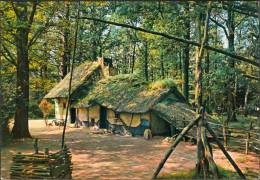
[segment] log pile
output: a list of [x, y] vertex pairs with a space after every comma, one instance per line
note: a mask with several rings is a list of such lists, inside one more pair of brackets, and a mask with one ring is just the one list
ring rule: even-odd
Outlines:
[[65, 148], [55, 153], [50, 154], [49, 155], [48, 150], [44, 153], [32, 154], [25, 154], [17, 153], [17, 154], [13, 156], [13, 161], [10, 172], [10, 178], [13, 179], [70, 179], [71, 177], [72, 172], [71, 153], [67, 147], [65, 147]]

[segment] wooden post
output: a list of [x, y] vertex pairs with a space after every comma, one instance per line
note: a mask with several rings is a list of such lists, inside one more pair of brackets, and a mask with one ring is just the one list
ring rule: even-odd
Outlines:
[[226, 134], [227, 130], [227, 127], [226, 122], [224, 122], [223, 127], [223, 139], [224, 145], [227, 149], [227, 132]]
[[222, 151], [231, 164], [237, 172], [242, 179], [246, 179], [245, 176], [237, 165], [229, 154], [225, 149], [221, 142], [218, 140], [217, 136], [214, 132], [207, 123], [206, 125], [205, 123], [205, 125], [207, 129], [214, 139], [219, 147]]
[[252, 120], [250, 123], [249, 129], [247, 133], [246, 144], [246, 154], [248, 154], [249, 147], [250, 143], [249, 140], [250, 142], [250, 132], [252, 128]]
[[38, 144], [38, 139], [36, 138], [34, 142], [34, 146], [35, 154], [38, 154], [38, 149], [39, 151]]
[[65, 139], [65, 134], [67, 123], [68, 118], [69, 108], [71, 101], [71, 96], [72, 80], [74, 67], [75, 57], [77, 45], [77, 39], [79, 23], [80, 9], [80, 1], [78, 1], [77, 18], [75, 26], [76, 26], [75, 34], [74, 39], [73, 55], [72, 58], [71, 69], [69, 82], [68, 95], [67, 101], [66, 112], [64, 124], [62, 135], [61, 143], [62, 145], [61, 144], [62, 149], [64, 147]]
[[159, 174], [160, 171], [163, 167], [165, 163], [169, 157], [170, 155], [176, 147], [181, 140], [184, 135], [196, 124], [201, 117], [202, 116], [198, 116], [195, 120], [191, 121], [181, 132], [177, 137], [176, 139], [170, 147], [166, 152], [162, 160], [161, 160], [152, 177], [152, 179], [156, 179], [158, 174]]
[[49, 155], [49, 149], [47, 148], [45, 148], [45, 155]]
[[249, 143], [249, 139], [250, 133], [247, 133], [246, 144], [246, 146], [245, 153], [248, 154]]
[[[204, 153], [206, 164], [207, 164], [206, 167], [207, 168], [205, 172], [204, 173], [204, 178], [208, 178], [208, 168], [210, 168], [212, 173], [213, 173], [215, 179], [219, 179], [219, 172], [214, 160], [213, 157], [212, 149], [208, 141], [206, 133], [206, 129], [205, 124], [207, 123], [204, 118], [205, 114], [205, 105], [203, 108], [201, 122], [201, 130], [200, 128], [201, 135], [201, 139], [204, 149]], [[205, 104], [206, 106], [206, 103]]]
[[2, 133], [1, 135], [2, 131], [1, 124], [0, 126], [0, 179], [2, 179], [2, 167], [1, 169], [2, 161]]
[[[197, 158], [196, 163], [196, 177], [197, 175], [198, 179], [203, 172], [203, 176], [205, 177], [207, 176], [206, 173], [207, 172], [206, 167], [207, 165], [205, 157], [204, 149], [202, 140], [201, 136], [202, 122], [200, 119], [197, 124], [197, 130], [196, 135], [197, 145], [196, 154]], [[199, 113], [201, 113], [200, 110], [199, 111], [198, 109]]]

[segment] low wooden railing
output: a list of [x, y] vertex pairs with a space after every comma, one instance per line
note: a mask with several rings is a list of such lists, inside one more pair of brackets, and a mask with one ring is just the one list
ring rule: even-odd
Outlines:
[[48, 150], [45, 151], [45, 153], [31, 154], [25, 154], [17, 153], [17, 154], [13, 156], [13, 161], [10, 172], [11, 172], [10, 177], [12, 179], [71, 179], [72, 170], [71, 155], [70, 151], [66, 146], [65, 148], [55, 153], [51, 154], [48, 153]]
[[[236, 128], [227, 126], [223, 124], [211, 121], [206, 121], [209, 125], [214, 131], [218, 136], [218, 139], [221, 140], [225, 147], [225, 148], [229, 149], [234, 150], [244, 151], [246, 154], [250, 152], [254, 152], [259, 153], [260, 151], [260, 127], [258, 127], [254, 126], [251, 122], [247, 128]], [[188, 121], [187, 122], [185, 121], [187, 125]]]

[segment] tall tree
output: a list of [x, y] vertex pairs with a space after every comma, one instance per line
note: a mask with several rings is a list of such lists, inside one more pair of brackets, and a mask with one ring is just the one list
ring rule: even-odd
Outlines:
[[[183, 94], [187, 101], [189, 101], [189, 44], [185, 44], [184, 48], [183, 49], [183, 54], [182, 71], [182, 90]], [[190, 20], [188, 15], [189, 11], [189, 3], [188, 0], [185, 4], [185, 11], [186, 17], [184, 22], [184, 26], [185, 32], [184, 39], [190, 40]]]
[[65, 11], [64, 22], [65, 22], [64, 24], [62, 38], [61, 40], [63, 45], [62, 61], [61, 66], [61, 78], [63, 79], [67, 74], [69, 70], [70, 60], [70, 55], [71, 53], [70, 48], [71, 50], [70, 41], [70, 23], [69, 19], [70, 13], [70, 4], [68, 3], [66, 3]]
[[[228, 92], [227, 98], [228, 102], [227, 107], [228, 113], [227, 122], [234, 120], [236, 120], [236, 104], [235, 97], [236, 95], [234, 90], [235, 88], [235, 78], [234, 73], [231, 73], [227, 83], [227, 94]], [[228, 37], [227, 35], [228, 41], [228, 48], [231, 53], [235, 52], [235, 43], [234, 45], [235, 39], [235, 24], [234, 11], [232, 10], [234, 2], [230, 1], [229, 4], [227, 12], [228, 14], [227, 22], [228, 32]], [[229, 58], [229, 66], [233, 71], [235, 67], [235, 61], [233, 58]]]
[[149, 79], [148, 64], [148, 50], [149, 52], [148, 47], [148, 43], [146, 40], [144, 43], [144, 52], [145, 50], [144, 55], [144, 72], [145, 80], [148, 81]]
[[14, 11], [16, 15], [16, 26], [15, 41], [17, 57], [17, 69], [16, 100], [16, 110], [15, 117], [14, 126], [12, 130], [12, 136], [15, 138], [20, 138], [31, 137], [29, 132], [28, 123], [28, 117], [29, 95], [29, 58], [28, 54], [29, 48], [29, 34], [33, 21], [36, 10], [37, 4], [35, 0], [31, 6], [31, 11], [28, 10], [31, 3], [23, 2], [15, 2], [17, 3], [12, 2], [12, 6]]

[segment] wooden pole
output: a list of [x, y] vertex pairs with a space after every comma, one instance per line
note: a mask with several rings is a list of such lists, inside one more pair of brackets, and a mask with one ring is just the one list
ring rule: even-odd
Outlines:
[[227, 122], [225, 121], [223, 125], [223, 139], [224, 145], [227, 149], [228, 144], [227, 143]]
[[184, 135], [196, 124], [201, 117], [202, 116], [198, 116], [195, 120], [191, 121], [181, 132], [177, 137], [173, 143], [170, 147], [166, 152], [162, 160], [161, 160], [152, 177], [152, 179], [156, 179], [159, 173], [163, 167], [165, 163], [169, 157], [170, 155], [174, 150], [181, 140]]
[[38, 154], [39, 152], [38, 142], [38, 138], [36, 138], [34, 142], [34, 146], [35, 154]]
[[[2, 179], [2, 172], [1, 174], [2, 170], [1, 166], [2, 162], [1, 162], [2, 160], [2, 148], [3, 134], [4, 136], [2, 125], [3, 127], [3, 123], [5, 119], [1, 117], [0, 118], [1, 122], [0, 120], [0, 179]], [[0, 83], [0, 111], [2, 111], [2, 107], [4, 103], [3, 100], [2, 87], [2, 83]], [[2, 52], [0, 48], [0, 71], [2, 68]], [[2, 78], [1, 77], [3, 76], [0, 76], [0, 82], [2, 82]], [[2, 40], [0, 39], [0, 47], [1, 49], [1, 44]], [[1, 26], [0, 28], [0, 36], [1, 38]]]
[[[196, 48], [196, 55], [195, 76], [195, 102], [197, 109], [197, 113], [202, 113], [202, 117], [197, 126], [197, 153], [196, 172], [196, 176], [200, 177], [202, 175], [206, 178], [208, 177], [209, 171], [209, 162], [205, 154], [207, 152], [204, 152], [210, 148], [206, 149], [205, 145], [208, 146], [205, 133], [205, 126], [204, 128], [203, 125], [203, 121], [202, 119], [204, 118], [205, 106], [202, 108], [203, 95], [202, 80], [202, 59], [204, 55], [205, 46], [208, 42], [209, 20], [211, 12], [211, 3], [213, 2], [208, 2], [206, 11], [205, 15], [206, 15], [205, 21], [203, 26], [202, 25], [202, 18], [204, 15], [204, 13], [200, 12], [198, 17], [196, 19], [196, 24], [197, 34], [199, 38], [199, 41], [201, 44], [200, 48]], [[202, 27], [203, 27], [203, 34], [203, 38], [202, 35]], [[204, 143], [202, 142], [202, 138], [204, 138]]]
[[250, 143], [249, 140], [250, 142], [250, 132], [252, 128], [252, 122], [251, 120], [250, 125], [247, 133], [246, 144], [246, 154], [248, 154], [248, 151]]
[[[215, 179], [219, 179], [219, 172], [214, 160], [213, 157], [212, 149], [208, 141], [206, 133], [206, 129], [205, 124], [207, 123], [204, 118], [205, 114], [205, 105], [203, 108], [201, 122], [202, 126], [201, 127], [201, 138], [204, 148], [204, 154], [208, 164], [208, 167], [206, 168], [210, 168], [213, 174]], [[207, 176], [204, 176], [204, 178], [208, 178], [208, 172], [208, 171], [204, 173], [207, 175]]]
[[80, 10], [80, 1], [78, 1], [78, 8], [77, 12], [76, 27], [74, 41], [73, 57], [72, 58], [71, 68], [70, 77], [68, 95], [67, 101], [66, 112], [65, 120], [63, 129], [62, 138], [62, 148], [64, 147], [65, 135], [66, 128], [68, 116], [69, 106], [70, 108], [71, 94], [71, 87], [73, 74], [74, 66], [75, 57], [77, 45], [77, 38], [78, 30]]
[[[257, 46], [258, 48], [257, 52], [259, 53], [257, 53], [258, 57], [258, 61], [260, 64], [260, 57], [259, 59], [260, 55], [260, 37], [258, 36]], [[258, 1], [258, 27], [260, 30], [260, 1]], [[260, 118], [258, 115], [258, 128], [260, 128]], [[260, 68], [258, 68], [258, 77], [260, 80]], [[258, 93], [260, 93], [260, 86], [258, 82]], [[260, 166], [260, 153], [258, 154], [259, 158], [259, 168]], [[258, 179], [260, 179], [260, 171], [259, 169]], [[260, 142], [259, 144], [258, 142], [258, 147], [256, 148], [259, 148], [258, 151], [260, 148]], [[260, 98], [258, 95], [258, 103], [260, 99]], [[260, 139], [260, 133], [258, 136], [258, 139]]]
[[[3, 129], [3, 124], [5, 120], [3, 117], [0, 117], [0, 179], [2, 179], [2, 167], [1, 169], [2, 161], [2, 148], [4, 132], [3, 133], [4, 127]], [[4, 77], [0, 75], [0, 113], [2, 113], [2, 109], [4, 102], [3, 90], [2, 83], [2, 79], [3, 81], [2, 77]], [[2, 51], [1, 47], [2, 49], [2, 39], [0, 39], [0, 71], [2, 71], [2, 55], [3, 55]], [[0, 38], [2, 38], [2, 28], [0, 23]], [[2, 15], [4, 13], [1, 13], [1, 17]], [[2, 18], [1, 19], [2, 21]]]
[[[80, 17], [80, 19], [86, 19], [90, 20], [104, 23], [122, 27], [128, 28], [143, 32], [151, 34], [157, 35], [170, 39], [183, 43], [185, 43], [199, 47], [202, 45], [200, 43], [185, 39], [171, 35], [160, 32], [153, 31], [144, 29], [139, 27], [132, 26], [127, 24], [118, 23], [116, 22], [108, 21], [96, 18], [88, 17]], [[260, 63], [254, 61], [254, 60], [238, 55], [234, 53], [229, 52], [225, 50], [216, 48], [208, 45], [204, 45], [205, 49], [206, 49], [220, 53], [225, 55], [236, 59], [242, 61], [246, 62], [255, 66], [260, 67]]]
[[229, 154], [225, 149], [221, 142], [218, 139], [216, 135], [213, 130], [212, 130], [208, 124], [205, 124], [206, 127], [208, 131], [212, 136], [216, 142], [217, 144], [224, 154], [234, 168], [242, 179], [246, 179], [245, 176], [237, 165]]

